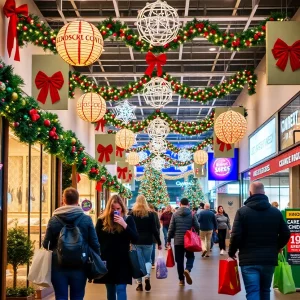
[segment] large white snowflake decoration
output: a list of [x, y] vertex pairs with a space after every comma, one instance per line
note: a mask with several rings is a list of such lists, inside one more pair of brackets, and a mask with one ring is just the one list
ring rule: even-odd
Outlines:
[[182, 149], [184, 150], [180, 150], [178, 153], [178, 160], [181, 162], [185, 162], [191, 160], [192, 156], [191, 152], [186, 149]]
[[165, 1], [158, 0], [153, 3], [149, 3], [138, 13], [137, 22], [137, 28], [140, 35], [142, 39], [148, 42], [154, 46], [163, 46], [176, 38], [180, 27], [179, 17], [176, 9], [167, 4]]
[[136, 108], [137, 107], [132, 105], [127, 101], [129, 100], [126, 100], [122, 102], [113, 109], [116, 116], [116, 119], [121, 120], [126, 124], [128, 124], [131, 120], [136, 119], [134, 112]]
[[158, 156], [156, 156], [152, 159], [151, 164], [151, 165], [155, 170], [160, 171], [165, 167], [165, 161], [162, 157]]
[[153, 77], [149, 82], [144, 85], [143, 95], [146, 103], [147, 104], [153, 107], [158, 109], [163, 107], [167, 104], [171, 102], [172, 102], [172, 97], [173, 93], [172, 91], [171, 84], [167, 81], [164, 79], [160, 77]]
[[138, 153], [140, 160], [141, 161], [145, 161], [143, 160], [147, 159], [148, 155], [145, 151], [142, 151], [138, 152]]
[[147, 128], [147, 132], [151, 139], [161, 138], [162, 139], [166, 138], [170, 131], [170, 128], [168, 123], [162, 119], [158, 117], [156, 119], [152, 120], [149, 124]]
[[163, 153], [167, 151], [167, 143], [165, 139], [160, 138], [156, 138], [152, 140], [151, 140], [149, 144], [149, 148], [150, 152], [151, 152], [157, 155]]

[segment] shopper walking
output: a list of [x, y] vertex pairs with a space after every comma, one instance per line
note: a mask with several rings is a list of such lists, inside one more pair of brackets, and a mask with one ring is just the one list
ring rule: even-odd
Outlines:
[[229, 230], [229, 234], [231, 232], [231, 228], [230, 221], [228, 214], [225, 213], [223, 206], [218, 206], [217, 211], [216, 217], [217, 225], [217, 229], [216, 231], [218, 235], [219, 245], [220, 250], [220, 254], [223, 255], [226, 250], [226, 242], [227, 230]]
[[259, 182], [255, 182], [250, 185], [250, 197], [245, 201], [245, 205], [237, 211], [233, 225], [228, 255], [235, 260], [235, 254], [239, 249], [239, 261], [247, 295], [245, 296], [249, 300], [258, 300], [256, 299], [266, 300], [270, 300], [270, 288], [274, 269], [277, 264], [278, 253], [288, 242], [290, 235], [289, 230], [280, 211], [270, 205], [268, 198], [265, 194], [263, 184]]
[[210, 209], [210, 205], [209, 203], [205, 203], [204, 207], [204, 211], [203, 209], [198, 216], [198, 220], [200, 224], [200, 237], [202, 244], [202, 248], [203, 252], [202, 253], [202, 257], [209, 257], [210, 250], [213, 230], [217, 230], [217, 225], [216, 218], [214, 214]]
[[[136, 244], [138, 248], [142, 251], [146, 264], [147, 274], [145, 278], [145, 290], [150, 292], [151, 288], [150, 277], [152, 264], [151, 257], [153, 246], [153, 235], [156, 240], [158, 244], [158, 249], [161, 250], [161, 242], [155, 219], [155, 215], [150, 209], [144, 196], [140, 194], [137, 198], [132, 211], [132, 215], [135, 222], [137, 230], [139, 234], [139, 238]], [[138, 285], [136, 289], [138, 291], [143, 291], [142, 278], [137, 279]]]
[[102, 278], [98, 280], [94, 280], [94, 283], [102, 283], [106, 284], [107, 294], [107, 300], [127, 300], [127, 294], [126, 290], [127, 284], [132, 284], [132, 274], [129, 257], [130, 243], [134, 244], [138, 239], [138, 235], [134, 221], [131, 216], [126, 216], [126, 208], [123, 201], [119, 195], [113, 195], [108, 201], [107, 205], [103, 213], [98, 220], [96, 226], [96, 231], [101, 247], [101, 257], [106, 263], [108, 273]]
[[168, 205], [163, 213], [160, 218], [160, 220], [162, 224], [162, 228], [165, 242], [165, 247], [167, 251], [167, 240], [169, 227], [173, 213], [172, 214], [172, 209], [171, 205]]
[[[93, 249], [96, 253], [100, 253], [100, 247], [92, 220], [89, 216], [85, 215], [81, 207], [78, 206], [79, 200], [79, 195], [76, 189], [72, 188], [66, 188], [63, 193], [63, 206], [55, 210], [52, 217], [49, 221], [43, 243], [43, 247], [46, 249], [50, 248], [53, 252], [52, 267], [52, 282], [56, 300], [65, 300], [69, 299], [74, 300], [83, 300], [85, 292], [85, 288], [87, 279], [87, 275], [85, 270], [86, 266], [84, 264], [76, 266], [76, 261], [69, 262], [67, 257], [60, 259], [60, 251], [58, 251], [58, 241], [63, 242], [60, 238], [60, 232], [66, 224], [67, 225], [77, 227], [79, 234], [83, 240], [83, 244]], [[79, 253], [79, 256], [86, 257], [86, 253]], [[73, 264], [73, 269], [66, 266], [70, 265]]]
[[[190, 274], [193, 267], [195, 257], [193, 252], [187, 251], [184, 247], [184, 236], [187, 230], [189, 230], [193, 227], [198, 233], [199, 229], [199, 224], [196, 216], [193, 216], [190, 207], [188, 198], [183, 198], [180, 202], [180, 207], [173, 215], [170, 224], [168, 232], [168, 246], [171, 246], [171, 239], [174, 238], [175, 260], [177, 264], [177, 268], [179, 280], [179, 285], [184, 286], [185, 284], [185, 279], [188, 284], [192, 284], [192, 279]], [[187, 258], [185, 269], [184, 267], [184, 256]]]

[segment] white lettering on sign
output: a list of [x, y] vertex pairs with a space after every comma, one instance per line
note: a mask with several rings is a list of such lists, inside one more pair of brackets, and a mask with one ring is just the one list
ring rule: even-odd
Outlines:
[[184, 182], [176, 181], [176, 185], [182, 187], [192, 185], [194, 184], [190, 182]]
[[270, 165], [266, 165], [268, 166], [265, 166], [256, 170], [253, 172], [253, 176], [257, 176], [259, 175], [270, 171]]
[[294, 126], [298, 124], [298, 110], [294, 112], [282, 121], [281, 122], [281, 131], [282, 133], [288, 130]]
[[279, 167], [282, 167], [296, 161], [300, 160], [300, 152], [298, 152], [285, 158], [280, 160], [279, 163]]

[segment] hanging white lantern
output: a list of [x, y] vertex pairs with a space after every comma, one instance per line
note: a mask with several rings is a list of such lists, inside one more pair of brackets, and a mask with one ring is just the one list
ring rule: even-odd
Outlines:
[[135, 141], [135, 137], [134, 133], [130, 130], [123, 128], [125, 129], [122, 129], [116, 133], [116, 145], [121, 148], [126, 150], [130, 148], [131, 148]]
[[142, 151], [140, 151], [139, 153], [138, 151], [138, 156], [139, 154], [140, 161], [145, 161], [143, 160], [147, 159], [148, 155], [146, 152]]
[[163, 46], [175, 39], [179, 30], [180, 26], [179, 17], [176, 9], [167, 4], [165, 1], [158, 0], [153, 3], [149, 3], [138, 13], [137, 22], [137, 28], [141, 38], [149, 43], [154, 46]]
[[163, 153], [165, 153], [167, 150], [167, 143], [165, 139], [160, 138], [156, 138], [152, 140], [151, 140], [149, 144], [149, 148], [150, 152], [154, 153], [156, 155]]
[[191, 152], [186, 149], [182, 149], [184, 150], [180, 150], [178, 153], [178, 160], [181, 162], [185, 162], [191, 160], [192, 156]]
[[169, 124], [165, 121], [158, 117], [156, 119], [152, 120], [149, 124], [147, 128], [147, 132], [151, 139], [161, 138], [164, 139], [169, 134], [170, 130]]
[[163, 157], [157, 156], [153, 158], [151, 162], [151, 165], [155, 170], [160, 171], [165, 167], [165, 159], [161, 158]]
[[208, 155], [206, 151], [202, 150], [197, 150], [194, 154], [194, 162], [197, 164], [201, 165], [205, 164], [208, 160]]
[[129, 165], [133, 165], [134, 166], [139, 164], [140, 160], [140, 158], [137, 152], [130, 152], [127, 156], [127, 161]]
[[173, 93], [172, 91], [171, 84], [167, 81], [164, 79], [160, 77], [153, 77], [149, 82], [144, 85], [143, 95], [146, 103], [147, 104], [157, 109], [162, 108], [167, 104], [171, 102], [172, 102], [172, 97]]

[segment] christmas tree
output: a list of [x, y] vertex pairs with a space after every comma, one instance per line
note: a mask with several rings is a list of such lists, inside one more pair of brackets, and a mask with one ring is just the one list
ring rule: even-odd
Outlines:
[[205, 202], [205, 200], [203, 192], [198, 178], [195, 178], [193, 177], [191, 175], [186, 183], [183, 194], [183, 197], [188, 199], [190, 201], [191, 207], [199, 207], [200, 203], [201, 202]]
[[146, 166], [144, 174], [144, 178], [141, 182], [138, 194], [143, 195], [145, 196], [147, 201], [152, 204], [156, 206], [164, 205], [168, 205], [170, 201], [170, 199], [168, 193], [166, 184], [161, 172], [158, 171], [154, 169], [150, 166]]

